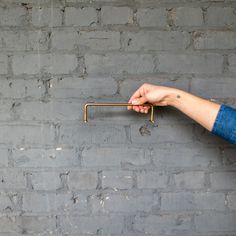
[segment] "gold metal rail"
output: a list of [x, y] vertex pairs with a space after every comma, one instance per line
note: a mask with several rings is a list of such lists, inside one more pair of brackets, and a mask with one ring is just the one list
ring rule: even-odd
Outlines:
[[[84, 121], [85, 123], [88, 122], [88, 107], [91, 106], [119, 106], [117, 107], [124, 106], [135, 106], [135, 105], [128, 103], [86, 103], [84, 106]], [[150, 104], [142, 104], [142, 106], [149, 106], [150, 108], [150, 120], [153, 124], [154, 122], [154, 105]]]

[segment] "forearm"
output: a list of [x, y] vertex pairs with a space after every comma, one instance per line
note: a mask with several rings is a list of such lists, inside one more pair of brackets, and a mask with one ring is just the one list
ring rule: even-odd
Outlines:
[[207, 100], [196, 96], [181, 90], [175, 89], [174, 88], [166, 98], [168, 105], [173, 106], [200, 124], [208, 130], [211, 131], [213, 127], [216, 118], [219, 110], [220, 109], [220, 105], [216, 103]]

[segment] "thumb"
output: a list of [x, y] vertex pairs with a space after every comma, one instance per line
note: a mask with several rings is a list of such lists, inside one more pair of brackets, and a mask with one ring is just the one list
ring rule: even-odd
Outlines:
[[149, 100], [145, 97], [147, 96], [143, 96], [141, 97], [136, 99], [131, 102], [133, 105], [141, 105], [147, 102]]

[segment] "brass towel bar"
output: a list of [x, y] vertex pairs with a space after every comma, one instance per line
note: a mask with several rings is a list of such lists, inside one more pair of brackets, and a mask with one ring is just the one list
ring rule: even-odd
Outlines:
[[[85, 123], [88, 122], [88, 107], [91, 106], [135, 106], [135, 105], [128, 103], [86, 103], [84, 106], [84, 121]], [[153, 124], [154, 122], [154, 105], [150, 104], [144, 104], [141, 106], [149, 106], [150, 108], [150, 120]]]

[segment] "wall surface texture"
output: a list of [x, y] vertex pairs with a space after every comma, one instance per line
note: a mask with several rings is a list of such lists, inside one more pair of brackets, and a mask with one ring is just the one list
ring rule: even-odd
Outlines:
[[208, 132], [173, 108], [156, 108], [156, 124], [149, 123], [148, 116], [117, 107], [89, 108], [89, 123], [83, 124], [83, 106], [85, 102], [126, 102], [130, 95], [144, 82], [172, 86], [236, 107], [236, 1], [205, 0], [95, 0], [0, 0], [0, 236], [38, 235], [43, 236], [84, 236], [88, 235], [133, 236], [236, 236], [236, 151], [235, 147]]

